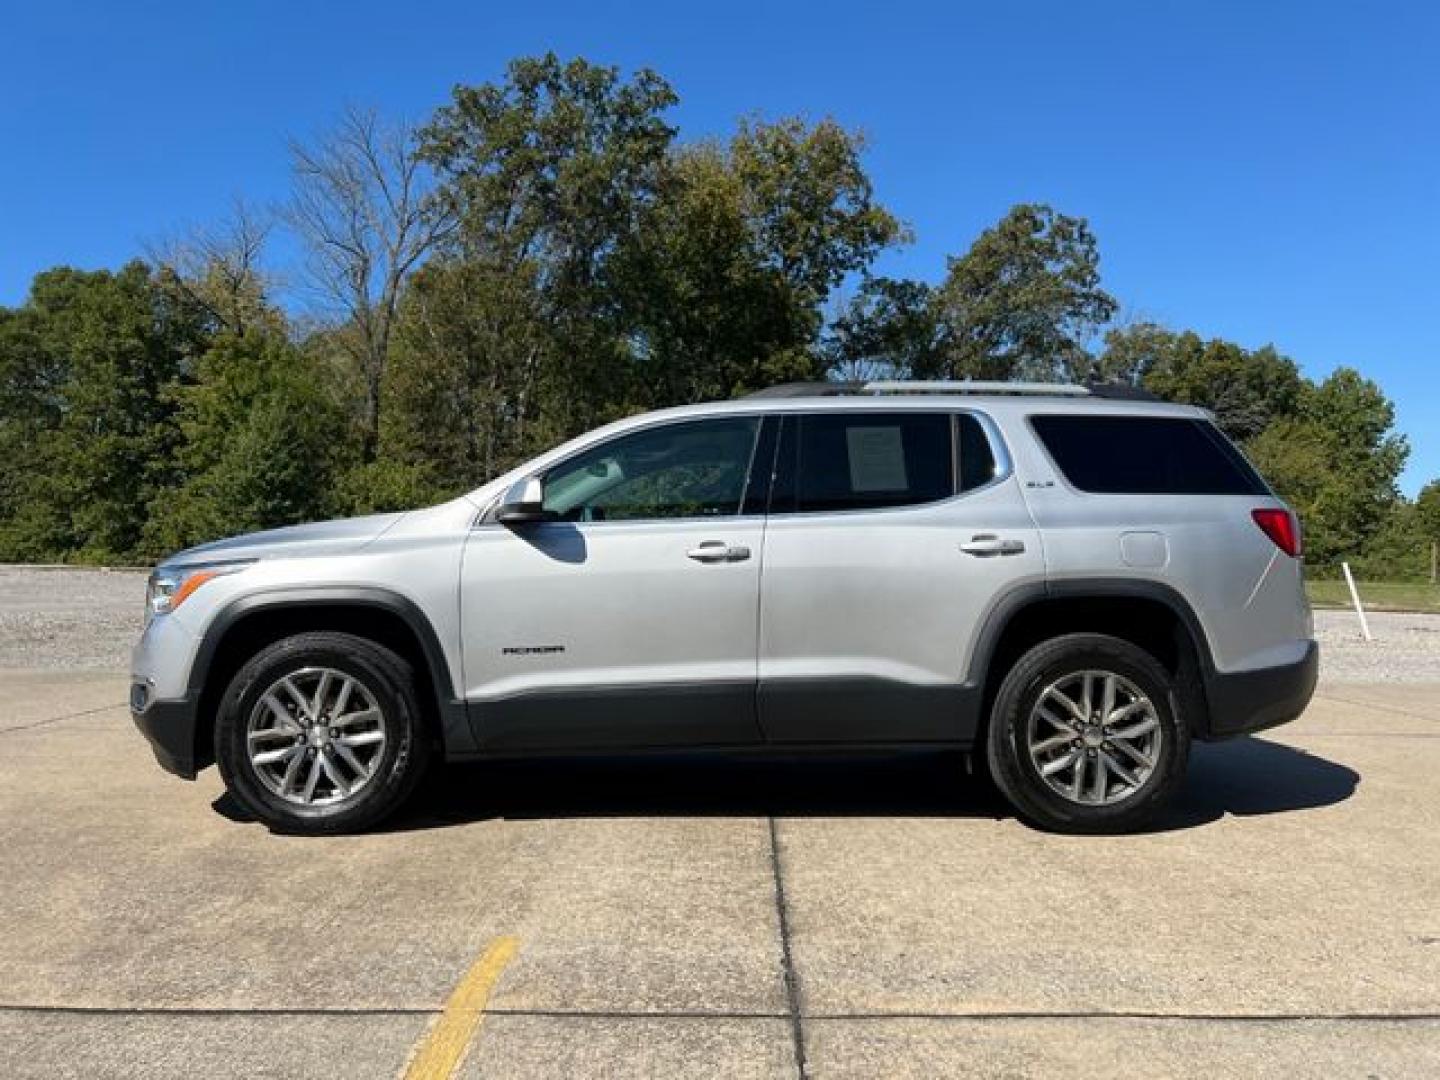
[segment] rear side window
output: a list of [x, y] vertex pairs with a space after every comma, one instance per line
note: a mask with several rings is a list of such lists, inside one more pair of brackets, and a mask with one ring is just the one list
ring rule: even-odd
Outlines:
[[955, 491], [956, 458], [951, 415], [940, 413], [895, 413], [869, 412], [852, 414], [830, 413], [788, 417], [780, 450], [780, 461], [771, 508], [772, 513], [807, 513], [885, 508], [920, 504], [950, 497]]
[[1032, 426], [1065, 478], [1078, 490], [1095, 493], [1268, 495], [1263, 481], [1224, 436], [1207, 421], [1177, 417], [1042, 415], [1031, 417]]

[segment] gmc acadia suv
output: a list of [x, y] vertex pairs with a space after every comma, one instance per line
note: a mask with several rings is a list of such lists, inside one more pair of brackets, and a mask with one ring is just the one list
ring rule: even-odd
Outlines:
[[791, 384], [728, 402], [676, 408], [626, 419], [572, 440], [461, 498], [429, 509], [281, 529], [191, 548], [159, 565], [149, 582], [146, 629], [133, 655], [132, 713], [163, 767], [188, 779], [214, 761], [234, 798], [277, 830], [325, 833], [363, 828], [397, 809], [434, 759], [666, 748], [954, 747], [980, 755], [1020, 815], [1043, 828], [1086, 833], [1130, 830], [1151, 819], [1183, 783], [1191, 739], [1217, 739], [1290, 721], [1307, 706], [1319, 657], [1303, 588], [1298, 522], [1203, 412], [1119, 388], [971, 383]]

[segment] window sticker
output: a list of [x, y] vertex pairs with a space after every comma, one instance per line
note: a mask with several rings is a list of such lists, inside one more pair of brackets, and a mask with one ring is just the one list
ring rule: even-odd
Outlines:
[[881, 427], [848, 427], [846, 431], [851, 487], [854, 492], [888, 492], [903, 491], [908, 488], [902, 431], [899, 426]]

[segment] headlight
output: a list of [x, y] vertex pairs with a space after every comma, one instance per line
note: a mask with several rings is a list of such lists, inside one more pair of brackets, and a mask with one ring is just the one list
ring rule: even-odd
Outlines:
[[207, 582], [217, 577], [237, 572], [253, 564], [254, 560], [215, 564], [200, 564], [183, 567], [156, 569], [150, 576], [147, 583], [146, 614], [147, 618], [171, 612], [180, 606], [190, 595]]

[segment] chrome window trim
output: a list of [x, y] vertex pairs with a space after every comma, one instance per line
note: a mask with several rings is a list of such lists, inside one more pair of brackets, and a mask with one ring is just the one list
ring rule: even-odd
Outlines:
[[[743, 506], [747, 497], [765, 420], [769, 413], [753, 412], [737, 412], [663, 419], [652, 423], [636, 425], [605, 439], [592, 442], [551, 463], [538, 473], [523, 472], [522, 479], [537, 475], [543, 477], [570, 462], [608, 444], [634, 435], [667, 427], [740, 419], [757, 421], [747, 464], [746, 479], [738, 505]], [[565, 522], [538, 522], [539, 526], [567, 525], [572, 527], [597, 525], [605, 526], [649, 524], [691, 524], [699, 522], [723, 522], [764, 519], [765, 514], [735, 514], [689, 517], [635, 518], [611, 521]], [[493, 519], [504, 497], [503, 491], [496, 496], [479, 516], [472, 528], [501, 525]]]
[[[971, 416], [978, 422], [988, 441], [995, 464], [994, 476], [985, 483], [942, 499], [899, 506], [785, 513], [741, 514], [718, 517], [653, 518], [582, 522], [548, 522], [539, 524], [578, 527], [672, 524], [689, 525], [699, 522], [749, 522], [773, 519], [812, 519], [825, 517], [904, 513], [946, 506], [991, 489], [1011, 479], [1014, 474], [1013, 459], [1000, 427], [988, 413], [980, 409], [938, 405], [932, 408], [906, 408], [895, 412]], [[831, 409], [747, 410], [659, 420], [649, 424], [639, 424], [613, 436], [617, 440], [644, 431], [680, 424], [753, 417], [760, 420], [751, 454], [751, 470], [753, 474], [755, 448], [759, 446], [764, 419], [772, 417], [777, 421], [800, 416], [863, 415], [886, 412], [879, 408]], [[494, 497], [477, 517], [471, 528], [505, 527], [493, 519], [504, 496], [503, 491]], [[609, 439], [592, 442], [547, 466], [543, 475], [606, 443]], [[754, 477], [747, 472], [747, 489]], [[954, 482], [960, 482], [957, 470]], [[537, 474], [523, 473], [521, 478]]]

